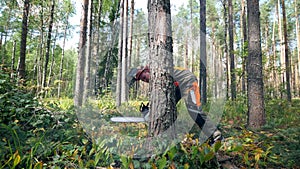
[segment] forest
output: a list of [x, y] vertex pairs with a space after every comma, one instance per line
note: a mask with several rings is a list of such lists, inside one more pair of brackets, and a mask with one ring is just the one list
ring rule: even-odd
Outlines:
[[[185, 2], [164, 0], [0, 0], [0, 169], [12, 168], [39, 169], [43, 168], [64, 169], [83, 168], [108, 169], [131, 168], [159, 169], [218, 168], [222, 169], [247, 168], [300, 168], [300, 11], [300, 0], [189, 0]], [[211, 144], [213, 133], [205, 134], [207, 121], [200, 127], [195, 123], [199, 115], [195, 118], [190, 113], [189, 99], [197, 105], [197, 110], [203, 111], [221, 133], [224, 138]], [[181, 80], [176, 77], [178, 70], [190, 72], [193, 76], [185, 76], [180, 78], [197, 81], [192, 87], [187, 84], [177, 84]], [[143, 70], [149, 69], [149, 82], [138, 77], [138, 73], [130, 74], [135, 70]], [[142, 118], [145, 105], [149, 114], [149, 121]], [[184, 95], [195, 91], [199, 94], [200, 99]], [[137, 122], [128, 122], [129, 118], [143, 119]], [[113, 118], [121, 118], [127, 122], [115, 122]], [[182, 91], [184, 87], [189, 87], [187, 91]], [[176, 100], [179, 91], [180, 100]]]

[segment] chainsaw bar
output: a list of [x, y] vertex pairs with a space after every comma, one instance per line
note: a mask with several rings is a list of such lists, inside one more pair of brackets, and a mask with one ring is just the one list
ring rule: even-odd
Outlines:
[[146, 120], [142, 117], [112, 117], [111, 120], [112, 122], [127, 123], [133, 123], [146, 122]]

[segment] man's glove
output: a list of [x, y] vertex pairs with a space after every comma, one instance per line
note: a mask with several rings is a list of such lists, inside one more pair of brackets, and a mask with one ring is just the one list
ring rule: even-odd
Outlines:
[[140, 112], [141, 112], [143, 117], [146, 119], [147, 122], [149, 118], [149, 103], [146, 104], [146, 106], [143, 102], [140, 106]]

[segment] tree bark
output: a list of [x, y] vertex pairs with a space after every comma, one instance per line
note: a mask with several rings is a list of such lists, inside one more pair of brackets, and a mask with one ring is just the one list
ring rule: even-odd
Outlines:
[[[286, 80], [286, 78], [284, 74], [285, 68], [285, 53], [284, 55], [285, 50], [283, 35], [282, 25], [282, 21], [280, 15], [281, 11], [280, 13], [280, 0], [278, 0], [276, 6], [276, 12], [278, 23], [278, 33], [280, 41], [280, 71], [279, 75], [280, 73], [281, 84], [284, 84]], [[280, 88], [279, 91], [280, 89], [280, 95], [282, 99], [283, 97], [283, 92]]]
[[193, 24], [193, 0], [189, 0], [190, 8], [190, 42], [191, 48], [190, 46], [191, 51], [190, 49], [191, 53], [191, 71], [193, 72], [195, 71], [194, 67], [195, 69], [194, 52], [194, 39]]
[[15, 64], [16, 50], [16, 40], [14, 40], [13, 43], [12, 57], [11, 62], [11, 74], [10, 78], [13, 79], [15, 75]]
[[62, 51], [61, 55], [60, 68], [59, 75], [58, 90], [58, 94], [57, 94], [58, 96], [56, 97], [60, 98], [61, 92], [61, 84], [63, 81], [63, 68], [65, 53], [65, 47], [66, 41], [67, 31], [69, 24], [68, 20], [69, 16], [70, 15], [67, 15], [65, 28], [64, 29], [64, 34], [63, 38]]
[[27, 40], [28, 24], [29, 10], [30, 4], [30, 0], [25, 0], [24, 3], [23, 11], [22, 28], [21, 40], [20, 49], [20, 56], [18, 70], [18, 76], [20, 80], [21, 78], [21, 84], [25, 84], [24, 81], [25, 83], [26, 72], [25, 74], [26, 66], [26, 50]]
[[91, 87], [93, 87], [93, 93], [97, 96], [99, 93], [100, 79], [98, 71], [99, 68], [100, 58], [99, 54], [100, 55], [99, 51], [100, 47], [100, 30], [101, 20], [102, 14], [101, 16], [102, 10], [102, 8], [103, 0], [99, 0], [96, 23], [96, 27], [95, 34], [94, 44], [97, 44], [94, 46], [93, 57], [92, 75], [91, 83]]
[[236, 99], [236, 81], [235, 68], [235, 64], [234, 47], [234, 41], [233, 28], [234, 30], [233, 23], [233, 9], [232, 0], [228, 0], [228, 6], [229, 12], [228, 10], [229, 18], [229, 48], [230, 62], [230, 66], [231, 90], [231, 99], [234, 100]]
[[129, 48], [128, 51], [128, 62], [127, 66], [128, 65], [127, 69], [129, 70], [132, 64], [132, 54], [133, 38], [133, 31], [134, 15], [134, 0], [131, 0], [130, 19], [130, 27], [129, 38], [128, 43], [129, 41], [128, 48]]
[[93, 10], [92, 12], [93, 6], [93, 1], [91, 0], [89, 0], [88, 15], [87, 32], [88, 32], [87, 39], [86, 55], [85, 70], [84, 87], [83, 103], [85, 103], [90, 95], [91, 93], [91, 88], [90, 84], [91, 76], [91, 63], [92, 55], [91, 57], [92, 51], [92, 41], [93, 43], [92, 36], [92, 30], [93, 26], [92, 22], [92, 18]]
[[295, 21], [296, 26], [296, 30], [297, 44], [297, 63], [298, 61], [297, 68], [296, 75], [295, 75], [297, 80], [296, 81], [296, 85], [298, 86], [297, 91], [298, 89], [298, 96], [300, 96], [300, 27], [299, 20], [298, 9], [297, 0], [294, 1], [295, 5], [295, 13], [296, 23]]
[[287, 99], [290, 103], [292, 98], [291, 93], [291, 84], [290, 76], [291, 70], [288, 52], [288, 46], [287, 29], [286, 13], [285, 8], [285, 2], [286, 1], [282, 0], [282, 6], [283, 24], [283, 31], [284, 35], [283, 38], [284, 42], [284, 46], [285, 52], [284, 50], [285, 61], [285, 65], [286, 71], [285, 69], [286, 81]]
[[52, 53], [51, 58], [52, 58], [51, 62], [51, 66], [50, 67], [48, 76], [47, 87], [51, 86], [50, 85], [53, 72], [55, 61], [55, 55], [56, 41], [58, 33], [58, 29], [57, 28], [55, 35], [52, 49]]
[[228, 51], [228, 46], [227, 42], [228, 32], [228, 23], [227, 12], [227, 8], [226, 4], [227, 0], [223, 0], [222, 4], [223, 4], [224, 13], [223, 15], [225, 23], [224, 28], [224, 53], [225, 57], [224, 55], [226, 62], [226, 85], [227, 83], [226, 88], [226, 99], [229, 99], [229, 94], [230, 78], [229, 62]]
[[200, 0], [200, 78], [199, 76], [200, 83], [199, 88], [200, 86], [201, 102], [204, 106], [207, 102], [207, 61], [206, 42], [206, 0]]
[[118, 70], [117, 81], [116, 98], [116, 105], [118, 108], [121, 104], [121, 90], [122, 72], [122, 63], [123, 55], [122, 57], [123, 51], [123, 33], [124, 15], [124, 0], [120, 0], [120, 19], [119, 34], [118, 51]]
[[248, 20], [248, 33], [249, 37], [248, 56], [247, 67], [248, 79], [247, 83], [248, 87], [248, 127], [253, 128], [258, 128], [262, 127], [265, 123], [264, 96], [263, 84], [262, 63], [261, 39], [260, 32], [260, 21], [259, 4], [259, 0], [247, 0]]
[[50, 18], [48, 30], [47, 41], [46, 49], [45, 60], [43, 75], [42, 87], [44, 88], [47, 87], [47, 74], [49, 61], [50, 53], [51, 39], [53, 24], [54, 16], [55, 0], [52, 0], [51, 12], [50, 13]]
[[85, 50], [86, 46], [87, 36], [87, 28], [88, 4], [89, 0], [82, 0], [82, 13], [80, 25], [80, 32], [79, 47], [78, 60], [76, 74], [75, 94], [74, 99], [74, 103], [76, 107], [81, 107], [83, 103], [84, 82], [84, 74], [85, 68], [86, 54]]
[[44, 1], [40, 1], [41, 10], [40, 15], [40, 24], [41, 22], [40, 29], [39, 45], [38, 54], [36, 60], [36, 73], [37, 89], [36, 93], [39, 93], [40, 89], [41, 91], [42, 83], [42, 75], [43, 63], [42, 65], [44, 58], [44, 25]]
[[157, 136], [161, 134], [168, 129], [168, 133], [170, 137], [175, 137], [175, 128], [173, 127], [176, 117], [175, 89], [172, 75], [174, 71], [173, 68], [173, 47], [171, 19], [170, 0], [148, 0], [148, 13], [149, 31], [150, 53], [150, 89], [151, 93], [150, 98], [150, 111], [149, 134], [151, 136]]
[[242, 48], [243, 46], [242, 53], [242, 69], [243, 73], [242, 78], [242, 92], [245, 93], [246, 93], [246, 66], [247, 54], [248, 42], [247, 44], [248, 39], [247, 32], [247, 26], [246, 13], [245, 0], [242, 0], [242, 18], [241, 16], [242, 22], [242, 29], [243, 39], [243, 43]]
[[185, 50], [184, 61], [184, 65], [185, 69], [188, 69], [189, 67], [189, 59], [188, 55], [189, 51], [188, 42], [188, 37], [186, 37], [185, 44]]
[[276, 81], [278, 81], [275, 61], [276, 61], [276, 40], [275, 35], [276, 21], [272, 21], [274, 22], [273, 25], [272, 43], [272, 49], [273, 53], [271, 61], [272, 69], [271, 73], [271, 77], [270, 79], [272, 80], [271, 83], [274, 88], [274, 92], [272, 93], [273, 97], [277, 98], [278, 82]]
[[126, 82], [126, 78], [128, 65], [128, 0], [124, 0], [124, 17], [123, 34], [123, 48], [122, 53], [123, 51], [122, 58], [122, 68], [121, 93], [121, 103], [127, 102], [128, 100], [128, 86]]

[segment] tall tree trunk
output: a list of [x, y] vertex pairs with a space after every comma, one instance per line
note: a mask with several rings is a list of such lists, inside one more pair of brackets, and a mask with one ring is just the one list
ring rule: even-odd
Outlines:
[[127, 102], [128, 100], [128, 86], [126, 82], [126, 78], [128, 65], [128, 0], [124, 0], [124, 17], [123, 34], [123, 43], [122, 66], [122, 72], [121, 89], [121, 103]]
[[150, 112], [149, 135], [152, 136], [157, 136], [161, 134], [165, 131], [170, 128], [168, 135], [175, 138], [175, 131], [173, 126], [176, 118], [175, 91], [173, 78], [172, 76], [174, 72], [173, 65], [173, 56], [171, 16], [170, 4], [170, 0], [148, 0], [148, 13], [149, 31], [150, 53], [150, 89], [151, 93], [150, 98]]
[[291, 70], [288, 52], [288, 45], [287, 30], [287, 26], [285, 6], [285, 1], [283, 0], [281, 0], [282, 4], [281, 3], [282, 7], [283, 23], [283, 28], [284, 38], [283, 36], [284, 41], [284, 45], [285, 53], [284, 51], [285, 57], [285, 62], [286, 72], [285, 70], [286, 76], [286, 83], [287, 95], [287, 99], [290, 103], [291, 101], [291, 88], [290, 76]]
[[46, 49], [45, 60], [43, 75], [42, 87], [44, 88], [47, 87], [47, 75], [49, 60], [50, 55], [51, 39], [53, 25], [54, 15], [55, 0], [52, 0], [52, 2], [50, 18], [48, 30], [47, 41]]
[[87, 28], [88, 4], [89, 0], [82, 0], [82, 13], [80, 25], [80, 32], [79, 47], [78, 60], [76, 74], [75, 94], [74, 99], [74, 105], [77, 107], [81, 107], [83, 102], [84, 82], [84, 74], [85, 68], [86, 54], [85, 50], [86, 46], [87, 34]]
[[245, 0], [242, 0], [242, 17], [241, 15], [242, 23], [242, 28], [243, 40], [242, 51], [243, 49], [242, 56], [242, 69], [243, 73], [242, 78], [242, 92], [245, 93], [246, 93], [246, 66], [247, 54], [247, 50], [248, 42], [247, 44], [248, 39], [247, 32], [247, 26], [246, 13]]
[[127, 69], [129, 70], [132, 64], [132, 54], [133, 34], [134, 13], [134, 0], [131, 0], [130, 17], [130, 25], [129, 38], [128, 43], [129, 41], [128, 48], [129, 48], [128, 51], [128, 62], [127, 66], [128, 65]]
[[200, 83], [199, 88], [200, 86], [201, 101], [204, 106], [207, 102], [207, 68], [206, 70], [207, 62], [206, 41], [206, 0], [200, 0], [200, 78], [199, 76]]
[[102, 8], [103, 0], [99, 0], [98, 5], [97, 17], [96, 22], [96, 27], [94, 44], [97, 44], [94, 46], [93, 57], [92, 75], [91, 83], [91, 87], [93, 87], [93, 93], [97, 96], [99, 93], [99, 88], [98, 88], [100, 85], [100, 79], [98, 71], [99, 67], [100, 58], [99, 56], [100, 36], [100, 30], [101, 20], [102, 14], [101, 16], [102, 10]]
[[260, 31], [260, 21], [259, 4], [259, 0], [247, 0], [248, 22], [248, 33], [249, 37], [248, 56], [247, 64], [248, 80], [248, 120], [248, 127], [253, 128], [258, 128], [262, 127], [265, 123], [264, 96], [263, 86], [262, 61], [261, 40]]
[[43, 6], [44, 1], [40, 1], [41, 10], [40, 15], [40, 24], [41, 22], [40, 29], [39, 45], [38, 54], [36, 60], [36, 73], [35, 71], [36, 77], [36, 81], [37, 89], [36, 93], [38, 94], [40, 92], [42, 85], [42, 71], [43, 67], [42, 65], [44, 58], [44, 24], [44, 4]]
[[29, 10], [30, 4], [30, 0], [25, 0], [24, 3], [23, 11], [22, 26], [21, 44], [20, 45], [20, 56], [18, 70], [18, 76], [20, 80], [21, 78], [21, 83], [25, 84], [25, 80], [26, 74], [25, 72], [26, 68], [26, 49], [27, 41], [28, 23]]
[[55, 53], [56, 45], [56, 41], [58, 34], [58, 29], [56, 29], [56, 31], [53, 44], [52, 50], [52, 54], [51, 58], [52, 58], [51, 62], [51, 66], [50, 66], [48, 78], [47, 87], [49, 87], [52, 79], [53, 71], [55, 63]]
[[59, 75], [58, 90], [58, 96], [56, 97], [60, 98], [61, 94], [61, 85], [63, 81], [63, 69], [65, 53], [65, 46], [66, 42], [67, 30], [69, 26], [69, 22], [68, 21], [69, 15], [67, 15], [65, 28], [64, 29], [64, 34], [63, 38], [62, 51], [61, 55], [60, 68]]
[[188, 37], [187, 35], [185, 42], [185, 50], [184, 61], [184, 65], [185, 69], [188, 69], [189, 67], [189, 59], [188, 55], [189, 51], [188, 41]]
[[294, 1], [295, 7], [295, 13], [296, 23], [295, 21], [296, 26], [296, 30], [297, 44], [297, 58], [298, 58], [297, 60], [298, 64], [296, 74], [297, 80], [298, 78], [296, 85], [298, 86], [297, 91], [298, 89], [298, 96], [300, 96], [300, 25], [299, 20], [298, 9], [297, 0]]
[[232, 100], [235, 100], [236, 98], [236, 81], [235, 68], [235, 64], [234, 47], [234, 41], [233, 28], [234, 30], [233, 23], [233, 9], [232, 0], [228, 0], [228, 4], [229, 24], [229, 47], [230, 63], [231, 87], [231, 96]]
[[[280, 15], [281, 11], [280, 13], [280, 0], [278, 0], [276, 6], [276, 12], [278, 23], [278, 31], [280, 42], [280, 72], [281, 84], [284, 84], [286, 80], [285, 77], [284, 73], [285, 69], [285, 58], [284, 60], [285, 54], [284, 55], [285, 50], [284, 47], [284, 43], [282, 27], [282, 23]], [[283, 97], [283, 91], [281, 89], [280, 93], [282, 99]]]
[[271, 77], [272, 82], [271, 80], [272, 85], [274, 88], [273, 97], [277, 98], [278, 82], [277, 84], [278, 78], [277, 78], [276, 61], [277, 56], [276, 53], [276, 40], [275, 35], [276, 21], [273, 21], [273, 26], [272, 43], [272, 51], [273, 55], [271, 60], [272, 64], [271, 62], [272, 68], [271, 75], [272, 79]]
[[194, 39], [193, 24], [193, 0], [189, 0], [190, 6], [190, 42], [191, 48], [190, 46], [191, 50], [191, 71], [193, 72], [195, 71], [194, 67], [195, 69], [194, 52]]
[[230, 77], [229, 63], [228, 50], [227, 38], [228, 28], [227, 10], [227, 8], [226, 4], [227, 0], [223, 0], [222, 5], [223, 5], [224, 13], [223, 15], [225, 24], [224, 27], [224, 56], [226, 61], [225, 65], [226, 63], [226, 85], [227, 83], [226, 88], [226, 98], [229, 99], [229, 95]]
[[16, 40], [14, 40], [13, 43], [12, 57], [11, 62], [11, 74], [10, 78], [13, 79], [14, 79], [15, 73], [15, 64], [16, 50]]
[[86, 54], [85, 70], [84, 85], [83, 102], [84, 103], [86, 102], [91, 93], [90, 81], [91, 79], [91, 61], [92, 55], [91, 57], [92, 46], [91, 48], [92, 42], [92, 18], [93, 10], [92, 12], [93, 6], [93, 1], [91, 0], [89, 0], [88, 15], [87, 31], [88, 33], [87, 37]]
[[121, 85], [122, 77], [122, 63], [123, 55], [122, 57], [123, 51], [123, 34], [124, 16], [124, 0], [120, 0], [120, 23], [119, 34], [118, 51], [118, 70], [117, 81], [116, 98], [116, 103], [117, 107], [121, 105]]

